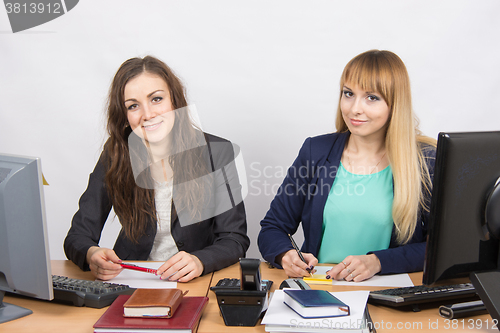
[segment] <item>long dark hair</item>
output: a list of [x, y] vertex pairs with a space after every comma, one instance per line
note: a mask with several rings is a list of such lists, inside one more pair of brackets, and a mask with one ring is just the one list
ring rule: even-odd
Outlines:
[[[169, 89], [172, 106], [176, 109], [187, 107], [184, 87], [179, 79], [167, 65], [155, 57], [147, 56], [143, 58], [131, 58], [122, 64], [115, 75], [110, 88], [107, 107], [107, 128], [109, 137], [104, 147], [107, 165], [105, 180], [108, 194], [122, 226], [122, 231], [126, 237], [135, 242], [144, 234], [151, 223], [155, 226], [157, 219], [154, 196], [154, 190], [150, 187], [138, 186], [135, 179], [130, 159], [131, 152], [128, 141], [130, 135], [134, 135], [128, 123], [124, 97], [124, 90], [127, 82], [145, 72], [159, 76], [165, 81]], [[180, 153], [170, 155], [169, 162], [173, 170], [176, 183], [188, 180], [194, 180], [188, 188], [177, 195], [174, 212], [189, 208], [195, 214], [199, 212], [203, 198], [200, 198], [199, 189], [205, 185], [196, 181], [200, 174], [207, 174], [206, 165], [203, 161], [201, 154], [195, 153], [184, 154]], [[187, 112], [176, 113], [174, 126], [172, 130], [172, 147], [168, 148], [174, 152], [183, 152], [199, 145], [197, 141], [203, 133], [194, 126]]]

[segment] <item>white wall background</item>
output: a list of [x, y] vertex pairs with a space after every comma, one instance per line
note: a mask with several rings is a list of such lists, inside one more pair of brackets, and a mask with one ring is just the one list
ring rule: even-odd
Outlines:
[[[338, 83], [342, 69], [351, 58], [368, 49], [387, 49], [396, 52], [406, 64], [411, 78], [415, 108], [425, 134], [435, 137], [439, 131], [500, 130], [499, 93], [500, 89], [499, 0], [337, 1], [246, 1], [84, 0], [62, 17], [24, 32], [12, 34], [5, 9], [0, 7], [0, 152], [41, 157], [45, 177], [51, 185], [45, 187], [51, 259], [65, 259], [62, 243], [105, 139], [104, 110], [106, 94], [113, 75], [121, 63], [131, 57], [153, 54], [168, 63], [185, 82], [190, 102], [196, 104], [204, 130], [229, 139], [241, 146], [246, 167], [249, 193], [246, 202], [249, 232], [252, 241], [248, 257], [260, 257], [256, 244], [260, 221], [265, 214], [287, 167], [292, 163], [305, 138], [334, 131], [334, 118], [338, 97]], [[120, 227], [116, 219], [106, 227], [101, 245], [111, 247]]]

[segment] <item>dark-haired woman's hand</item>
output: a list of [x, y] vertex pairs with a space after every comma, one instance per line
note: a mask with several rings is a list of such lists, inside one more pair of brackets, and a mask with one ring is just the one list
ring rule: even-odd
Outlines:
[[327, 277], [337, 280], [341, 280], [359, 282], [370, 278], [374, 275], [381, 271], [381, 266], [380, 262], [378, 258], [375, 254], [369, 254], [370, 255], [347, 256], [343, 261], [332, 268], [331, 270], [327, 271]]
[[201, 261], [195, 256], [188, 253], [184, 251], [180, 251], [169, 259], [161, 266], [158, 269], [158, 275], [161, 275], [161, 279], [167, 279], [171, 281], [187, 282], [201, 275], [203, 271], [204, 267]]
[[117, 276], [123, 269], [120, 264], [121, 260], [112, 249], [97, 247], [99, 246], [92, 246], [87, 252], [87, 261], [89, 265], [90, 269], [92, 273], [97, 279], [104, 280], [108, 280]]

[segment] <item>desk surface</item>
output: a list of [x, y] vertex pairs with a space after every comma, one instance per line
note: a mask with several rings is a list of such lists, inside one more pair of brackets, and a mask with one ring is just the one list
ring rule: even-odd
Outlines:
[[[61, 332], [89, 333], [93, 332], [92, 326], [106, 310], [83, 307], [78, 307], [15, 296], [5, 296], [5, 302], [21, 306], [33, 310], [33, 314], [4, 324], [0, 324], [0, 332], [14, 332], [19, 333], [30, 332], [47, 332], [56, 333]], [[406, 332], [434, 332], [439, 331], [454, 332], [470, 332], [481, 331], [498, 332], [497, 328], [492, 328], [493, 324], [490, 315], [484, 315], [467, 318], [455, 322], [447, 321], [440, 317], [436, 308], [423, 309], [419, 312], [399, 310], [370, 304], [369, 308], [371, 316], [378, 333], [398, 331], [402, 329]], [[259, 324], [255, 327], [226, 327], [220, 315], [214, 292], [209, 291], [209, 286], [216, 284], [219, 279], [227, 277], [239, 277], [239, 263], [225, 269], [196, 279], [188, 283], [178, 284], [178, 288], [189, 291], [189, 296], [209, 296], [209, 303], [205, 309], [197, 333], [218, 332], [265, 332], [264, 325]], [[62, 260], [52, 260], [52, 274], [82, 279], [93, 279], [91, 273], [82, 271], [70, 261]], [[262, 278], [274, 281], [272, 292], [278, 287], [282, 280], [287, 278], [283, 270], [268, 267], [264, 262], [261, 267]], [[312, 287], [332, 291], [365, 290], [383, 289], [385, 288], [368, 287], [316, 285]], [[411, 273], [410, 277], [415, 285], [421, 284], [422, 273]]]
[[[480, 331], [480, 323], [483, 331], [498, 332], [496, 328], [492, 328], [493, 324], [490, 315], [484, 315], [467, 318], [462, 321], [455, 322], [457, 329], [452, 329], [453, 322], [446, 320], [439, 315], [437, 307], [423, 309], [419, 312], [414, 312], [410, 310], [402, 310], [369, 304], [370, 315], [378, 333], [391, 332], [402, 330], [406, 332], [434, 332], [439, 331], [454, 332], [465, 332]], [[226, 327], [221, 316], [220, 316], [215, 296], [213, 292], [209, 292], [209, 302], [199, 326], [198, 333], [237, 332], [265, 332], [264, 325], [259, 324], [255, 327]], [[287, 278], [283, 270], [268, 267], [264, 262], [261, 266], [262, 278], [274, 281], [271, 292], [277, 289], [282, 281]], [[387, 288], [382, 287], [337, 286], [329, 285], [310, 285], [315, 289], [322, 289], [330, 291], [374, 290]], [[219, 279], [226, 277], [239, 277], [240, 273], [238, 263], [225, 269], [214, 273], [212, 280], [212, 285], [215, 285]], [[422, 272], [408, 274], [415, 285], [422, 285]], [[464, 282], [464, 280], [458, 281], [447, 281], [447, 284]], [[469, 326], [475, 329], [468, 329]], [[487, 324], [490, 329], [486, 329]]]
[[[93, 325], [105, 311], [107, 307], [99, 309], [84, 307], [79, 307], [40, 300], [14, 296], [5, 296], [4, 302], [27, 308], [33, 311], [33, 314], [6, 323], [0, 324], [0, 333], [8, 332], [25, 333], [40, 333], [47, 332], [54, 333], [89, 333], [93, 332]], [[73, 262], [66, 260], [52, 260], [52, 274], [66, 276], [73, 278], [82, 279], [93, 280], [94, 278], [90, 272], [82, 272]], [[189, 296], [206, 296], [211, 282], [212, 274], [207, 274], [188, 283], [178, 283], [178, 288], [184, 290], [189, 290]]]

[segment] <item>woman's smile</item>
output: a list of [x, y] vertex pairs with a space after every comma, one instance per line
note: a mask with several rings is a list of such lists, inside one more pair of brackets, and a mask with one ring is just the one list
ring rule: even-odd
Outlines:
[[163, 122], [164, 121], [162, 121], [152, 124], [147, 124], [149, 125], [144, 124], [143, 127], [146, 131], [153, 131], [159, 128], [160, 126]]
[[351, 119], [350, 120], [351, 124], [354, 126], [359, 126], [364, 124], [368, 121], [365, 120]]

